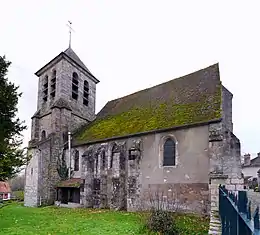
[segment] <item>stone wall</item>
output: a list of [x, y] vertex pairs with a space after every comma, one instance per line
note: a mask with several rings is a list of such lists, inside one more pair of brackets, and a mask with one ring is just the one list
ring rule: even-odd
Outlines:
[[222, 116], [223, 120], [222, 122], [229, 131], [233, 132], [232, 112], [232, 102], [233, 96], [231, 92], [227, 90], [223, 85], [222, 87]]
[[172, 184], [166, 183], [164, 184], [153, 184], [149, 185], [149, 189], [145, 189], [142, 196], [141, 208], [146, 210], [152, 207], [165, 209], [178, 212], [185, 212], [203, 214], [208, 214], [210, 209], [209, 198], [209, 187], [207, 183], [189, 183], [191, 184], [183, 183], [178, 183]]
[[221, 175], [221, 174], [226, 176], [230, 179], [242, 179], [242, 171], [241, 162], [240, 155], [241, 157], [240, 143], [239, 139], [230, 131], [226, 129], [222, 122], [217, 123], [209, 125], [209, 147], [210, 169], [210, 174], [212, 175], [216, 174], [217, 175]]
[[82, 157], [82, 177], [85, 181], [84, 188], [83, 192], [81, 192], [81, 200], [86, 207], [109, 208], [119, 210], [126, 209], [126, 163], [126, 159], [125, 142], [116, 142], [111, 145], [105, 144], [99, 145], [95, 145], [88, 147]]
[[258, 206], [260, 205], [260, 192], [255, 192], [252, 190], [248, 190], [247, 192], [248, 200], [251, 201], [251, 213], [253, 214], [255, 210], [257, 207]]
[[238, 138], [228, 129], [225, 122], [218, 123], [212, 124], [209, 127], [209, 145], [210, 173], [210, 200], [211, 204], [210, 221], [210, 225], [209, 234], [221, 234], [221, 226], [220, 220], [218, 216], [219, 206], [219, 185], [224, 185], [229, 190], [237, 191], [239, 190], [243, 190], [243, 185], [244, 181], [242, 177], [240, 142]]
[[[49, 110], [52, 105], [54, 102], [60, 95], [61, 90], [60, 88], [62, 81], [62, 73], [63, 69], [62, 66], [62, 62], [61, 60], [54, 64], [46, 71], [39, 77], [38, 88], [38, 95], [37, 110], [42, 110], [42, 113], [44, 113], [48, 110]], [[55, 71], [56, 69], [56, 94], [54, 99], [52, 99], [50, 95], [51, 87], [51, 81], [54, 69]], [[48, 77], [48, 98], [46, 102], [43, 101], [43, 98], [44, 94], [43, 94], [45, 79], [47, 75]]]
[[[35, 206], [42, 204], [53, 204], [56, 196], [56, 186], [60, 179], [57, 170], [57, 164], [58, 158], [63, 152], [64, 144], [66, 143], [68, 131], [74, 132], [77, 129], [95, 118], [95, 106], [96, 84], [89, 74], [85, 72], [76, 64], [72, 61], [69, 62], [62, 57], [57, 61], [52, 61], [46, 71], [39, 76], [38, 91], [38, 97], [37, 110], [32, 119], [32, 127], [31, 140], [29, 146], [30, 151], [32, 151], [32, 159], [26, 169], [26, 176], [25, 197], [26, 205]], [[78, 74], [79, 87], [78, 91], [79, 95], [77, 100], [72, 99], [72, 75], [74, 71]], [[83, 80], [87, 80], [89, 84], [89, 106], [83, 105]], [[56, 88], [55, 97], [51, 97], [51, 81], [54, 69], [56, 72]], [[43, 101], [43, 93], [46, 76], [48, 76], [48, 97], [47, 101]], [[44, 129], [46, 133], [46, 139], [41, 139], [41, 133]], [[30, 171], [31, 168], [35, 169], [35, 174], [33, 180]], [[78, 175], [82, 174], [78, 171]]]
[[39, 164], [38, 160], [40, 153], [37, 149], [33, 148], [28, 150], [28, 157], [32, 158], [26, 167], [25, 174], [25, 187], [24, 194], [25, 192], [24, 199], [24, 205], [27, 206], [37, 206], [38, 204], [38, 188], [39, 168]]
[[38, 187], [39, 201], [39, 205], [45, 205], [49, 204], [50, 194], [50, 185], [52, 178], [52, 177], [49, 171], [50, 171], [50, 164], [51, 158], [50, 160], [51, 154], [50, 156], [51, 150], [51, 141], [52, 140], [48, 139], [47, 140], [40, 143], [39, 142], [38, 150], [40, 150], [40, 154], [38, 159], [39, 163], [39, 170]]
[[140, 165], [141, 165], [143, 149], [143, 145], [141, 139], [137, 139], [132, 142], [128, 151], [127, 170], [127, 179], [126, 183], [127, 197], [127, 210], [130, 211], [134, 211], [141, 207], [142, 201], [141, 189], [142, 187], [142, 174]]
[[[152, 206], [150, 200], [155, 201], [153, 199], [157, 193], [163, 194], [159, 200], [163, 203], [167, 202], [170, 209], [190, 212], [207, 213], [209, 210], [209, 190], [208, 186], [209, 178], [208, 174], [209, 162], [207, 149], [208, 147], [208, 125], [200, 127], [192, 128], [184, 130], [172, 131], [147, 135], [135, 138], [130, 138], [95, 144], [88, 146], [77, 146], [72, 152], [76, 149], [80, 151], [82, 165], [81, 170], [81, 178], [85, 180], [84, 188], [81, 192], [81, 202], [86, 207], [95, 207], [117, 209], [122, 209], [127, 208], [128, 211], [132, 211], [148, 209]], [[175, 136], [177, 143], [177, 165], [173, 167], [164, 167], [161, 165], [163, 140], [165, 136]], [[95, 189], [95, 181], [99, 186]], [[200, 138], [193, 138], [196, 136], [200, 136]]]
[[[96, 91], [96, 85], [94, 81], [84, 72], [77, 66], [76, 65], [71, 63], [66, 60], [62, 60], [62, 73], [61, 92], [59, 96], [69, 101], [70, 105], [72, 108], [73, 112], [74, 112], [80, 116], [84, 117], [88, 120], [92, 121], [95, 117], [95, 113]], [[71, 92], [72, 94], [72, 75], [75, 71], [78, 75], [78, 82], [79, 80], [78, 89], [78, 95], [79, 93], [78, 100], [76, 100], [72, 99]], [[83, 105], [83, 88], [85, 79], [89, 84], [89, 105], [87, 106]]]

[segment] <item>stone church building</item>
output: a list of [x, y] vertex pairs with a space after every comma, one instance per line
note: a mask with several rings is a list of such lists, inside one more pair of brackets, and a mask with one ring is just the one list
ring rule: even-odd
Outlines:
[[[167, 209], [189, 211], [201, 213], [208, 213], [210, 209], [211, 194], [210, 187], [212, 180], [219, 177], [225, 179], [227, 184], [235, 181], [242, 183], [239, 139], [233, 134], [232, 111], [232, 94], [221, 83], [218, 63], [195, 72], [108, 102], [99, 113], [95, 115], [96, 91], [96, 84], [100, 82], [89, 70], [70, 47], [34, 73], [39, 77], [37, 112], [32, 117], [31, 140], [29, 144], [28, 153], [31, 159], [26, 168], [25, 206], [47, 205], [57, 203], [64, 206], [106, 208], [132, 211], [146, 209], [161, 202]], [[71, 139], [67, 133], [72, 132]]]

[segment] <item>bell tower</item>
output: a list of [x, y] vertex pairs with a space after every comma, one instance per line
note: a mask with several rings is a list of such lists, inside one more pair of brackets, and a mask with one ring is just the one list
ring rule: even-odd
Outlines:
[[99, 81], [93, 75], [80, 59], [70, 46], [69, 48], [62, 52], [35, 73], [39, 77], [38, 89], [37, 112], [32, 116], [31, 137], [31, 141], [29, 142], [28, 153], [31, 159], [26, 168], [25, 201], [25, 206], [36, 206], [44, 204], [50, 204], [54, 202], [55, 198], [55, 186], [59, 180], [57, 173], [57, 159], [67, 140], [67, 135], [68, 131], [75, 132], [79, 127], [88, 123], [95, 119], [96, 85]]

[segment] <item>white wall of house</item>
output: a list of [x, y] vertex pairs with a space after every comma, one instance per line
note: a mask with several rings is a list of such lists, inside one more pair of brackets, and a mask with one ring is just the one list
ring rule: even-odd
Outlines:
[[0, 198], [2, 198], [4, 200], [10, 200], [11, 198], [11, 193], [0, 193]]
[[250, 176], [257, 177], [257, 172], [260, 168], [260, 167], [254, 167], [250, 166], [252, 167], [244, 167], [242, 168], [242, 172], [244, 175], [245, 176]]

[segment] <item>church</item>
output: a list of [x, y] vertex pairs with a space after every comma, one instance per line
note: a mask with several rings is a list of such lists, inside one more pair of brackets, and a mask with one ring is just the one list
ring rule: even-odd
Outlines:
[[95, 114], [96, 92], [96, 85], [100, 82], [90, 71], [73, 50], [70, 46], [41, 68], [35, 74], [39, 77], [37, 109], [32, 117], [31, 136], [28, 147], [28, 154], [30, 158], [26, 168], [25, 201], [25, 206], [57, 205], [68, 207], [106, 208], [131, 211], [146, 210], [161, 203], [166, 209], [202, 213], [209, 213], [211, 202], [211, 195], [210, 186], [213, 178], [222, 177], [228, 182], [242, 180], [240, 156], [240, 141], [233, 133], [232, 110], [232, 93], [223, 86], [220, 78], [219, 65], [215, 64], [189, 74], [108, 102], [99, 113]]

